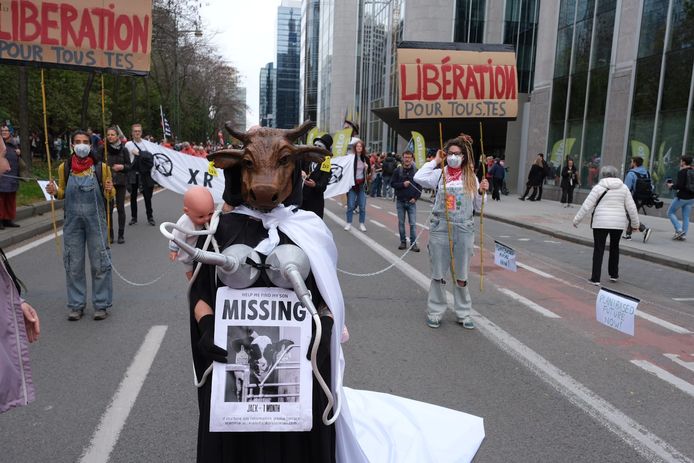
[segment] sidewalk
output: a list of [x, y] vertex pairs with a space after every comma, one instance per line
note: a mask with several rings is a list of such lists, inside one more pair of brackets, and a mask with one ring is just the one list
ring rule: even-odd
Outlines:
[[[572, 224], [572, 220], [580, 207], [579, 203], [570, 208], [565, 208], [559, 202], [544, 200], [538, 202], [520, 201], [516, 195], [502, 196], [501, 201], [486, 201], [484, 213], [486, 218], [526, 228], [555, 237], [593, 247], [593, 238], [590, 226], [590, 213], [586, 216], [576, 229]], [[632, 241], [620, 240], [620, 253], [671, 267], [694, 272], [694, 236], [690, 237], [691, 241], [675, 241], [671, 239], [674, 231], [669, 219], [641, 215], [640, 219], [646, 226], [652, 229], [652, 235], [647, 243], [643, 243], [643, 233], [634, 232]]]
[[[6, 228], [0, 231], [0, 247], [5, 249], [12, 245], [34, 238], [42, 234], [53, 230], [52, 216], [50, 202], [44, 201], [30, 206], [22, 206], [17, 208], [17, 216], [15, 222], [21, 226], [17, 228]], [[63, 221], [62, 199], [54, 201], [56, 222], [59, 229], [62, 225]]]

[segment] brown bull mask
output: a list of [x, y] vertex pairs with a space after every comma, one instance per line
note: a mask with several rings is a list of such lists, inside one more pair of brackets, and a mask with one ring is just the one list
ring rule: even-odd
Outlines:
[[207, 156], [210, 161], [214, 161], [215, 166], [228, 172], [233, 167], [241, 166], [241, 195], [245, 204], [253, 208], [264, 211], [272, 210], [288, 198], [292, 192], [294, 175], [297, 163], [304, 160], [322, 162], [326, 156], [331, 156], [330, 152], [317, 146], [295, 145], [294, 141], [307, 133], [315, 124], [311, 121], [307, 121], [293, 129], [258, 128], [247, 132], [236, 131], [228, 121], [225, 126], [228, 132], [243, 143], [242, 149], [226, 149], [215, 152]]

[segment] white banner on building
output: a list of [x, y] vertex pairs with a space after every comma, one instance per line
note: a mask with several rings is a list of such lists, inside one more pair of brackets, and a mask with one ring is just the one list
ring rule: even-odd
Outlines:
[[306, 358], [311, 337], [312, 319], [309, 313], [301, 304], [293, 291], [281, 288], [253, 287], [239, 290], [223, 287], [217, 290], [215, 316], [215, 344], [228, 350], [228, 364], [214, 362], [210, 411], [210, 432], [254, 432], [307, 431], [312, 428], [312, 373], [310, 361]]
[[639, 299], [634, 298], [603, 287], [598, 294], [596, 302], [596, 318], [598, 322], [624, 333], [634, 336], [634, 321]]
[[221, 203], [225, 184], [223, 170], [218, 168], [211, 171], [208, 159], [189, 155], [146, 141], [136, 143], [141, 149], [151, 152], [154, 157], [154, 166], [152, 170], [152, 176], [155, 182], [165, 188], [181, 194], [191, 187], [196, 185], [205, 187], [212, 193], [215, 203]]
[[347, 155], [345, 156], [335, 156], [331, 158], [331, 177], [327, 187], [324, 193], [324, 198], [328, 198], [347, 193], [354, 185], [354, 163], [355, 157], [352, 155]]

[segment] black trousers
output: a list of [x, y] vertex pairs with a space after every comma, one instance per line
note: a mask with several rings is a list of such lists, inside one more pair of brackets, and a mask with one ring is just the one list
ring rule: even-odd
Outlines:
[[527, 196], [530, 191], [531, 187], [532, 188], [532, 192], [529, 199], [534, 200], [537, 193], [538, 187], [539, 186], [532, 186], [528, 184], [525, 191], [522, 196], [523, 199]]
[[572, 204], [573, 200], [573, 194], [575, 186], [570, 186], [566, 187], [562, 187], [562, 190], [561, 203]]
[[500, 194], [503, 181], [503, 179], [497, 178], [493, 177], [495, 178], [492, 178], [492, 199], [495, 200], [500, 200]]
[[124, 236], [124, 231], [126, 219], [124, 202], [127, 189], [126, 185], [114, 185], [116, 192], [116, 197], [111, 203], [111, 207], [109, 211], [110, 228], [109, 232], [111, 241], [113, 241], [114, 236], [113, 231], [113, 207], [118, 211], [118, 236]]
[[606, 241], [609, 234], [610, 239], [610, 243], [608, 263], [608, 275], [613, 278], [618, 278], [619, 274], [619, 242], [621, 238], [622, 230], [616, 229], [593, 229], [594, 242], [594, 246], [592, 270], [591, 280], [599, 282], [601, 277], [601, 270]]
[[149, 187], [142, 185], [138, 183], [134, 183], [130, 185], [130, 198], [131, 216], [131, 220], [137, 221], [138, 212], [137, 209], [137, 201], [138, 187], [141, 188], [142, 194], [144, 198], [146, 213], [148, 219], [153, 219], [153, 213], [151, 200], [152, 200], [153, 191], [153, 187]]

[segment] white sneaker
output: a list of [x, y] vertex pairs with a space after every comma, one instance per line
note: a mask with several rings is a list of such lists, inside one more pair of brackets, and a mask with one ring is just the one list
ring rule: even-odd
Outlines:
[[347, 224], [344, 226], [344, 230], [347, 231], [351, 230], [351, 224], [347, 223], [349, 224]]
[[367, 230], [364, 224], [362, 223], [360, 223], [359, 228], [362, 232], [366, 232]]

